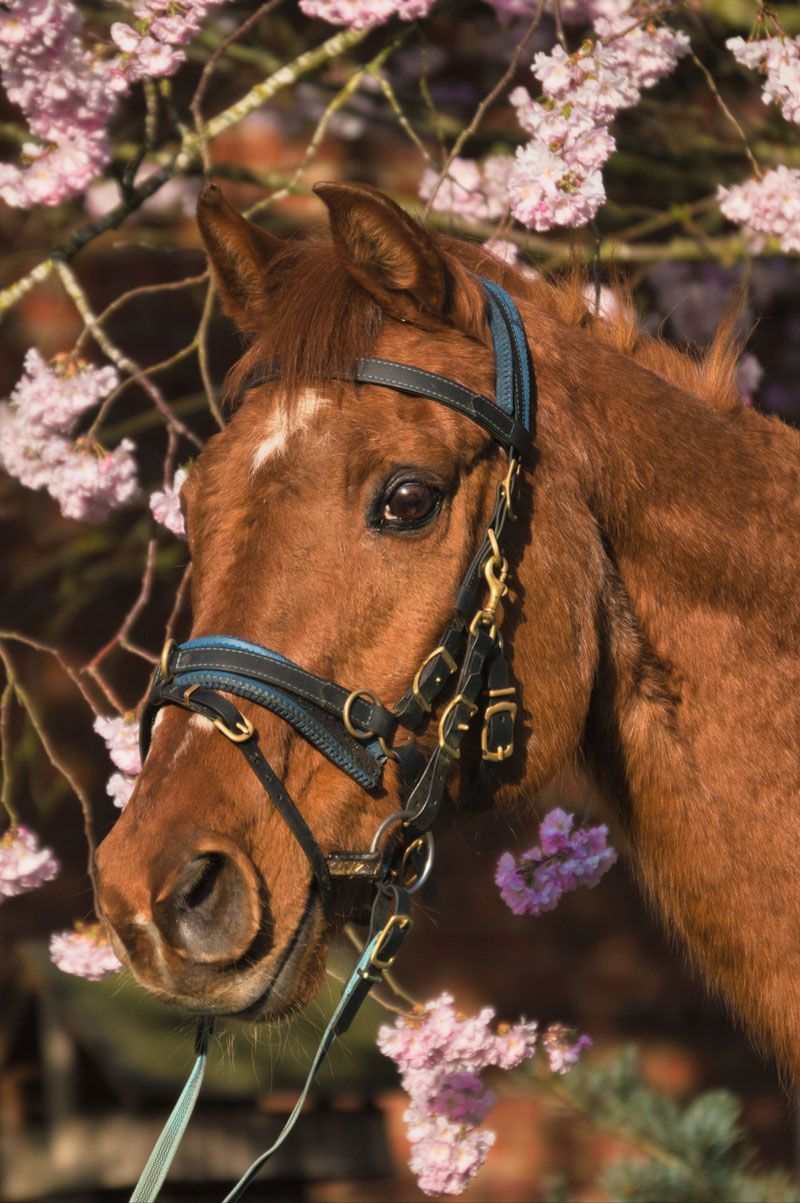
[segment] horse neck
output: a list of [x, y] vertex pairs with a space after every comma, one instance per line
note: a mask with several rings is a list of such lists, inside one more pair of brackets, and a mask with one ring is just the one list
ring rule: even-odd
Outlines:
[[[542, 362], [542, 470], [552, 455], [554, 491], [559, 477], [573, 493], [567, 503], [578, 534], [574, 555], [583, 556], [583, 591], [573, 595], [573, 622], [582, 622], [583, 681], [591, 670], [581, 743], [590, 770], [620, 812], [630, 834], [634, 862], [646, 890], [715, 984], [784, 1060], [800, 1070], [800, 944], [797, 929], [800, 889], [796, 851], [800, 838], [800, 649], [798, 645], [800, 582], [800, 490], [798, 486], [798, 435], [784, 424], [743, 409], [722, 411], [669, 385], [623, 356], [593, 344], [576, 330], [568, 363], [560, 353]], [[548, 485], [535, 490], [535, 507]], [[535, 508], [532, 549], [538, 537]]]

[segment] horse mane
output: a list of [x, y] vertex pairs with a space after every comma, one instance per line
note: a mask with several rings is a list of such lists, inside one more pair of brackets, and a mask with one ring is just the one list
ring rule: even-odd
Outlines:
[[[349, 275], [330, 239], [315, 234], [290, 240], [272, 259], [264, 286], [264, 304], [270, 320], [230, 371], [225, 384], [225, 401], [235, 405], [253, 374], [279, 359], [286, 400], [321, 379], [348, 379], [357, 358], [370, 355], [384, 319], [378, 303]], [[570, 326], [585, 328], [593, 338], [640, 365], [668, 383], [705, 401], [718, 411], [734, 410], [740, 405], [736, 371], [743, 344], [736, 331], [742, 303], [732, 303], [706, 351], [690, 353], [641, 329], [630, 291], [619, 279], [612, 288], [615, 304], [600, 318], [591, 313], [586, 268], [576, 263], [562, 274], [546, 277], [509, 266], [477, 244], [431, 232], [431, 236], [468, 268], [508, 288], [518, 300]]]

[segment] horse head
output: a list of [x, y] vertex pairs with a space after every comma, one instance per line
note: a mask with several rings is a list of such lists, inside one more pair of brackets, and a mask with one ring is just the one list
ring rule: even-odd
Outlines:
[[[210, 184], [199, 199], [199, 224], [222, 303], [250, 344], [229, 380], [236, 410], [195, 462], [182, 492], [192, 564], [193, 642], [225, 632], [234, 658], [251, 645], [268, 648], [288, 663], [387, 708], [404, 695], [452, 616], [459, 585], [478, 547], [505, 470], [503, 450], [486, 430], [428, 398], [352, 380], [354, 364], [364, 355], [421, 368], [491, 397], [495, 386], [495, 358], [483, 290], [456, 245], [434, 237], [373, 188], [327, 183], [316, 190], [329, 209], [332, 238], [284, 242], [245, 221]], [[152, 744], [130, 803], [98, 852], [100, 901], [116, 947], [144, 987], [188, 1009], [271, 1019], [306, 1002], [320, 983], [328, 941], [347, 909], [340, 897], [326, 913], [306, 854], [237, 748], [234, 730], [201, 706], [194, 714], [174, 706], [159, 710], [152, 725]], [[381, 822], [400, 808], [401, 772], [392, 758], [378, 782], [346, 773], [282, 717], [238, 696], [235, 726], [251, 729], [324, 858], [349, 849], [368, 849]], [[435, 724], [423, 724], [419, 744], [428, 752], [436, 743]]]

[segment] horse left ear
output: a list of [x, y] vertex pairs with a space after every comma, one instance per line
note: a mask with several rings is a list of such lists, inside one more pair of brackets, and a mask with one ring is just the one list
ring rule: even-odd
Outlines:
[[484, 328], [484, 303], [479, 284], [460, 265], [445, 255], [429, 232], [380, 191], [367, 185], [348, 183], [317, 183], [313, 190], [328, 208], [334, 241], [349, 273], [392, 316], [424, 326], [452, 324], [479, 338]]
[[225, 310], [245, 333], [252, 333], [262, 319], [269, 261], [285, 246], [281, 239], [250, 223], [227, 202], [218, 186], [212, 183], [204, 186], [199, 195], [197, 209], [198, 226], [207, 252], [210, 267]]

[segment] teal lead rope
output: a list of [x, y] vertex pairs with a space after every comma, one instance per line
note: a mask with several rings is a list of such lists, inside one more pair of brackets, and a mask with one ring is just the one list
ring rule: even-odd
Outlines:
[[[297, 1122], [315, 1077], [337, 1037], [346, 1031], [369, 992], [390, 966], [412, 923], [409, 913], [410, 898], [406, 891], [396, 886], [389, 886], [377, 897], [373, 910], [370, 936], [353, 970], [345, 983], [339, 1000], [322, 1037], [299, 1098], [274, 1143], [254, 1161], [224, 1199], [222, 1203], [237, 1203], [255, 1176], [285, 1141]], [[184, 1088], [155, 1145], [130, 1198], [130, 1203], [154, 1203], [168, 1173], [197, 1101], [206, 1069], [209, 1039], [213, 1028], [213, 1020], [205, 1017], [198, 1026], [195, 1063]], [[386, 918], [387, 903], [394, 904], [393, 912]]]
[[201, 1088], [206, 1069], [209, 1039], [213, 1026], [213, 1020], [203, 1017], [198, 1026], [195, 1045], [196, 1059], [186, 1083], [154, 1147], [131, 1196], [130, 1203], [151, 1203], [156, 1199], [168, 1172], [192, 1114]]

